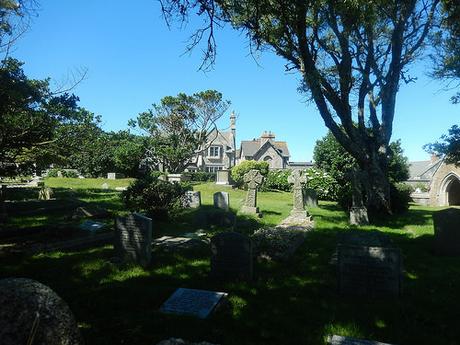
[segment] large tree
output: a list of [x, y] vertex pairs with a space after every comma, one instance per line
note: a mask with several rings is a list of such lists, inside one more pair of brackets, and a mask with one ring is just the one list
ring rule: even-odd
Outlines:
[[230, 23], [234, 28], [245, 31], [254, 47], [261, 48], [268, 47], [287, 61], [286, 69], [298, 71], [302, 82], [302, 90], [310, 95], [326, 125], [338, 141], [356, 160], [367, 177], [368, 208], [390, 212], [390, 188], [388, 172], [389, 147], [395, 113], [396, 96], [401, 83], [413, 80], [408, 73], [408, 67], [422, 54], [428, 34], [439, 19], [438, 12], [439, 0], [277, 0], [251, 0], [245, 1], [223, 0], [162, 0], [162, 8], [168, 20], [175, 16], [185, 19], [193, 9], [198, 8], [198, 14], [208, 19], [205, 26], [193, 36], [192, 46], [202, 37], [207, 37], [207, 52], [204, 58], [212, 62], [215, 57], [214, 29], [222, 22]]
[[227, 110], [231, 102], [222, 99], [222, 94], [214, 90], [208, 90], [190, 95], [181, 93], [176, 96], [168, 96], [161, 99], [160, 104], [154, 104], [152, 108], [140, 114], [136, 121], [129, 122], [133, 126], [137, 126], [149, 135], [148, 158], [153, 166], [158, 166], [170, 173], [182, 173], [194, 156], [206, 149], [207, 145], [213, 140], [212, 135], [216, 135], [217, 131], [216, 122]]

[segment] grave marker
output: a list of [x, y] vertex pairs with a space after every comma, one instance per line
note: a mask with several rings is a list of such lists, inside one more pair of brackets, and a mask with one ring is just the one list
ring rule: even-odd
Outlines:
[[126, 217], [120, 217], [116, 218], [116, 233], [114, 247], [116, 254], [125, 260], [134, 262], [146, 268], [150, 264], [151, 260], [152, 228], [152, 219], [139, 214], [134, 213], [129, 215]]
[[245, 280], [251, 280], [253, 276], [253, 265], [252, 244], [249, 238], [239, 233], [233, 232], [223, 232], [214, 236], [211, 240], [211, 276], [217, 279], [226, 280], [238, 279]]
[[383, 235], [376, 233], [356, 233], [352, 232], [343, 237], [343, 241], [337, 246], [338, 266], [338, 289], [341, 294], [378, 296], [387, 295], [400, 295], [402, 288], [402, 261], [400, 249], [391, 247], [388, 240]]
[[164, 302], [160, 309], [161, 312], [182, 315], [187, 315], [197, 317], [203, 319], [207, 318], [215, 309], [227, 294], [222, 292], [218, 292], [183, 288], [178, 288], [168, 300]]
[[305, 205], [307, 208], [307, 209], [311, 207], [318, 207], [318, 198], [315, 189], [310, 188], [306, 188], [305, 190], [304, 188], [304, 195]]
[[217, 171], [216, 180], [216, 184], [221, 185], [230, 185], [230, 171], [228, 170], [219, 170]]
[[229, 202], [229, 194], [226, 192], [215, 192], [213, 196], [214, 207], [216, 207], [222, 209], [226, 211], [229, 211], [230, 207]]
[[307, 181], [307, 176], [300, 170], [293, 170], [291, 174], [288, 177], [288, 182], [293, 185], [293, 208], [291, 211], [291, 215], [298, 217], [307, 217], [308, 213], [305, 209], [305, 202], [304, 197], [303, 186]]
[[449, 208], [433, 213], [434, 235], [434, 240], [435, 252], [440, 255], [460, 255], [460, 209], [453, 208]]
[[184, 196], [182, 200], [182, 203], [184, 207], [191, 208], [199, 208], [201, 205], [201, 192], [199, 191], [187, 191]]
[[244, 204], [241, 209], [242, 214], [243, 213], [256, 214], [260, 215], [259, 210], [257, 206], [257, 190], [259, 186], [263, 183], [264, 178], [261, 174], [259, 170], [252, 169], [244, 175], [244, 182], [248, 184], [248, 189], [246, 197]]

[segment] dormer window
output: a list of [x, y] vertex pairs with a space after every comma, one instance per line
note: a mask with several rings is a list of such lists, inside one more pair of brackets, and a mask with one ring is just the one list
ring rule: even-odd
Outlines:
[[220, 155], [221, 147], [219, 146], [210, 146], [209, 149], [208, 156], [212, 158], [219, 158], [221, 154]]

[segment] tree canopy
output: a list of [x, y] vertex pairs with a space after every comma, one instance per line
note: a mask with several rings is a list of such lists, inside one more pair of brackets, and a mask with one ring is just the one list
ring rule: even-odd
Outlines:
[[206, 149], [206, 145], [215, 138], [210, 137], [217, 134], [216, 121], [224, 115], [230, 105], [229, 101], [223, 100], [222, 94], [214, 90], [208, 90], [190, 95], [181, 93], [176, 96], [167, 96], [161, 99], [160, 104], [153, 104], [152, 108], [140, 114], [136, 121], [131, 121], [131, 126], [137, 126], [149, 135], [147, 156], [153, 166], [162, 167], [164, 171], [171, 173], [181, 173], [194, 156]]
[[201, 37], [208, 37], [205, 61], [212, 62], [216, 55], [214, 35], [215, 28], [223, 22], [245, 32], [254, 48], [269, 48], [287, 61], [286, 70], [296, 70], [301, 78], [301, 90], [310, 96], [326, 125], [344, 149], [354, 157], [362, 171], [368, 176], [368, 206], [380, 210], [389, 210], [390, 191], [388, 173], [389, 145], [392, 133], [397, 93], [401, 83], [414, 81], [409, 72], [410, 65], [423, 54], [429, 33], [440, 23], [439, 0], [343, 0], [339, 1], [321, 0], [294, 1], [288, 0], [275, 1], [267, 0], [239, 1], [217, 0], [199, 0], [192, 2], [185, 0], [161, 0], [166, 19], [177, 17], [184, 19], [197, 7], [200, 16], [208, 19], [205, 26], [193, 36], [191, 45], [197, 45]]

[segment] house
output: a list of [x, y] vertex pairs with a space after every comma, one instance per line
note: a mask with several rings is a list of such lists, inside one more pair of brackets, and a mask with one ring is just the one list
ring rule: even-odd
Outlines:
[[407, 182], [415, 187], [424, 186], [427, 191], [417, 190], [411, 195], [414, 201], [421, 204], [435, 206], [447, 206], [460, 205], [460, 167], [453, 164], [446, 163], [444, 159], [434, 156], [428, 161], [409, 162], [409, 167], [410, 177]]
[[269, 162], [269, 169], [284, 169], [289, 168], [289, 159], [290, 155], [287, 143], [284, 141], [275, 141], [275, 134], [270, 131], [264, 131], [260, 138], [241, 142], [240, 148], [236, 153], [236, 159], [237, 163], [247, 160], [264, 161]]
[[219, 170], [223, 170], [228, 169], [234, 166], [236, 162], [235, 150], [236, 146], [236, 116], [232, 111], [230, 118], [230, 131], [222, 131], [214, 129], [208, 136], [208, 142], [205, 146], [205, 149], [198, 153], [187, 167], [187, 171], [195, 171], [216, 172]]

